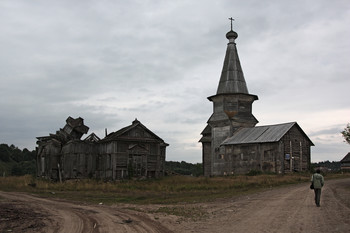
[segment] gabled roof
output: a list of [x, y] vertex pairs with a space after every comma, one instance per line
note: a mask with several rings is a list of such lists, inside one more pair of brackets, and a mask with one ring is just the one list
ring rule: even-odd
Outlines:
[[162, 139], [150, 130], [139, 121], [136, 118], [132, 123], [132, 125], [127, 126], [115, 132], [113, 132], [109, 134], [103, 139], [100, 141], [107, 141], [116, 140], [123, 136], [126, 133], [131, 130], [137, 127], [140, 127], [153, 137], [156, 140], [164, 143], [166, 147], [167, 146], [170, 144], [165, 143]]
[[280, 141], [285, 134], [295, 125], [301, 132], [310, 142], [312, 146], [314, 145], [310, 139], [307, 136], [296, 122], [291, 122], [289, 123], [278, 124], [274, 125], [260, 126], [249, 128], [242, 128], [237, 131], [233, 136], [225, 140], [221, 145], [229, 145], [246, 144], [257, 143], [276, 142]]
[[101, 140], [95, 133], [92, 133], [84, 139], [84, 141], [95, 142], [97, 142]]
[[340, 161], [341, 162], [350, 162], [350, 152]]

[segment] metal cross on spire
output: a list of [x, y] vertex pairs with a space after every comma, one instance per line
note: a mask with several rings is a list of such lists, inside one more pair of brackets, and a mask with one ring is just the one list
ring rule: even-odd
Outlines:
[[233, 30], [232, 23], [234, 20], [231, 16], [229, 19], [231, 22], [231, 32]]

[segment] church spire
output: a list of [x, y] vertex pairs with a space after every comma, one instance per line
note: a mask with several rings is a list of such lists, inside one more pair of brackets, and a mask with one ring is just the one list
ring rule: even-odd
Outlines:
[[249, 94], [243, 73], [237, 51], [235, 40], [238, 36], [236, 32], [232, 30], [232, 21], [234, 20], [232, 17], [228, 19], [231, 20], [231, 29], [226, 35], [226, 37], [229, 41], [227, 48], [220, 80], [216, 94], [234, 94], [238, 93]]
[[231, 30], [225, 35], [229, 41], [227, 48], [221, 76], [216, 95], [208, 97], [209, 101], [213, 102], [213, 112], [207, 122], [208, 124], [202, 132], [203, 137], [201, 139], [202, 145], [204, 176], [219, 175], [223, 175], [222, 170], [223, 168], [229, 166], [225, 163], [226, 159], [222, 159], [226, 149], [221, 145], [226, 139], [233, 136], [239, 129], [247, 127], [253, 127], [259, 122], [252, 113], [252, 105], [255, 100], [258, 100], [258, 96], [249, 94], [240, 63], [237, 52], [235, 41], [238, 37], [237, 33], [232, 30], [232, 23], [233, 19], [229, 18], [231, 21]]

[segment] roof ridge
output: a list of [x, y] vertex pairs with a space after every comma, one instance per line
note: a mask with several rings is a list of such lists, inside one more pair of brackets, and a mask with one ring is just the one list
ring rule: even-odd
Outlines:
[[266, 127], [275, 126], [282, 125], [293, 124], [297, 124], [297, 122], [293, 121], [295, 122], [291, 122], [281, 123], [275, 124], [265, 125], [255, 126], [255, 128], [260, 127]]

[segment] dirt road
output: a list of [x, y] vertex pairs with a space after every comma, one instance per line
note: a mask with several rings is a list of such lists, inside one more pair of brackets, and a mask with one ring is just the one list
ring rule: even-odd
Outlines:
[[344, 232], [350, 232], [350, 178], [346, 179], [326, 181], [326, 184], [322, 191], [321, 202], [321, 207], [316, 207], [313, 200], [314, 196], [313, 191], [309, 189], [308, 183], [273, 189], [259, 193], [230, 199], [219, 200], [209, 203], [203, 203], [166, 206], [166, 207], [186, 210], [203, 213], [199, 218], [194, 216], [189, 218], [156, 212], [162, 206], [152, 205], [145, 206], [133, 205], [116, 205], [112, 206], [96, 205], [86, 205], [54, 199], [45, 199], [26, 194], [0, 192], [0, 232], [52, 232], [56, 233], [99, 232], [197, 232], [205, 233], [220, 232], [309, 232], [313, 233]]

